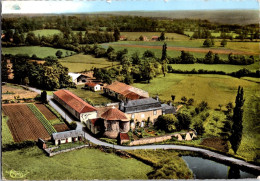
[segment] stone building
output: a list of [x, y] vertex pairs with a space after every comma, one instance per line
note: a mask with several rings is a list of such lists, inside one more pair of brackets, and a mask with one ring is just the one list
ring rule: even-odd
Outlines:
[[92, 82], [88, 82], [86, 83], [85, 84], [84, 90], [85, 89], [89, 89], [93, 91], [100, 91], [101, 90], [101, 86], [99, 84]]
[[53, 93], [53, 98], [67, 110], [75, 117], [82, 122], [86, 122], [88, 119], [92, 119], [97, 118], [97, 112], [96, 108], [87, 103], [80, 98], [69, 91], [62, 89], [64, 90], [59, 90]]
[[117, 109], [118, 108], [112, 107], [114, 108], [111, 108], [107, 111], [101, 115], [101, 116], [104, 121], [104, 129], [105, 127], [104, 135], [110, 138], [117, 138], [118, 134], [121, 133], [126, 133], [129, 131], [130, 127], [129, 119], [128, 119], [124, 113]]
[[146, 98], [144, 99], [132, 100], [124, 102], [122, 101], [119, 106], [120, 110], [125, 113], [128, 118], [129, 119], [134, 121], [131, 123], [131, 127], [134, 128], [136, 123], [138, 123], [142, 128], [147, 120], [148, 121], [152, 123], [152, 124], [157, 120], [158, 116], [165, 114], [173, 114], [176, 112], [174, 107], [172, 105], [162, 104], [160, 103], [158, 98], [156, 99], [150, 98]]
[[145, 91], [131, 86], [117, 81], [116, 81], [109, 85], [108, 85], [104, 87], [104, 93], [121, 101], [134, 100], [138, 99], [147, 98], [149, 97], [149, 93]]

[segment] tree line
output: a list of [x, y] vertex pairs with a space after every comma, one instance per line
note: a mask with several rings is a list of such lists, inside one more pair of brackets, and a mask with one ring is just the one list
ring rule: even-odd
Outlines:
[[6, 67], [6, 59], [10, 59], [13, 65], [13, 70], [14, 76], [13, 83], [28, 85], [39, 88], [47, 90], [51, 90], [73, 86], [71, 78], [68, 74], [68, 68], [64, 67], [59, 63], [57, 58], [49, 56], [45, 58], [45, 63], [41, 64], [36, 61], [29, 61], [30, 57], [23, 55], [2, 55], [2, 72], [1, 70], [2, 77], [2, 81], [7, 81], [7, 77], [8, 71]]

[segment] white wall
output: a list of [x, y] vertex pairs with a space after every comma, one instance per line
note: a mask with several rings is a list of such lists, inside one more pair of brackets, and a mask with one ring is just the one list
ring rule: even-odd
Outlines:
[[95, 111], [93, 112], [81, 113], [80, 116], [80, 121], [83, 122], [87, 123], [87, 120], [92, 119], [98, 118], [97, 117], [97, 111]]

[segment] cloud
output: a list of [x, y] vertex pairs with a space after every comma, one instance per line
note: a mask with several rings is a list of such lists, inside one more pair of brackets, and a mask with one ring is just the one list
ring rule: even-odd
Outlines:
[[21, 14], [28, 13], [68, 13], [72, 12], [77, 13], [79, 9], [84, 9], [84, 11], [88, 11], [88, 10], [91, 6], [88, 2], [80, 1], [31, 1], [2, 1], [2, 8], [3, 6], [2, 12], [3, 14], [14, 13], [23, 13]]

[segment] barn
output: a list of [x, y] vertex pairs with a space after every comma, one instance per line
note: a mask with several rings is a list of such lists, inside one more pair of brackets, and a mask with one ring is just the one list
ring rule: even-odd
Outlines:
[[61, 90], [59, 90], [53, 93], [53, 98], [60, 104], [69, 112], [75, 117], [82, 122], [86, 122], [88, 119], [92, 119], [97, 118], [97, 112], [96, 108], [95, 108], [74, 94], [67, 90], [63, 89]]

